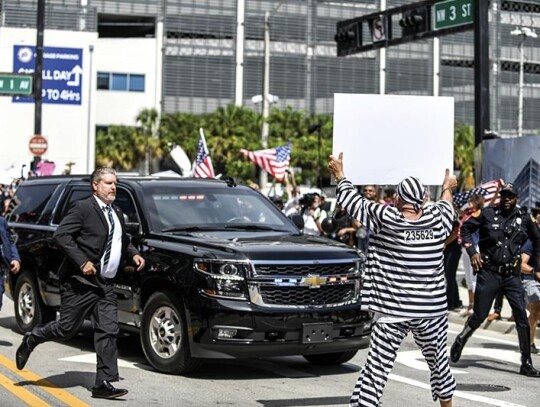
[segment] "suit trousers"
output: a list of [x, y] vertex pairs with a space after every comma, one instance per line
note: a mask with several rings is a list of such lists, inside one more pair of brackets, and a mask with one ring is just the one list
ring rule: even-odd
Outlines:
[[516, 328], [528, 329], [528, 321], [526, 311], [524, 288], [520, 277], [511, 273], [501, 274], [491, 271], [483, 269], [477, 275], [477, 280], [474, 303], [474, 313], [468, 321], [469, 328], [477, 329], [487, 317], [495, 298], [499, 292], [505, 294], [510, 305], [515, 319]]
[[37, 326], [32, 330], [32, 334], [38, 344], [49, 341], [61, 341], [66, 340], [74, 336], [80, 328], [88, 314], [90, 314], [94, 332], [94, 345], [97, 358], [96, 386], [105, 381], [119, 381], [118, 364], [117, 338], [119, 334], [117, 300], [112, 280], [96, 277], [96, 287], [82, 283], [72, 277], [61, 285], [61, 302], [58, 320], [42, 325]]

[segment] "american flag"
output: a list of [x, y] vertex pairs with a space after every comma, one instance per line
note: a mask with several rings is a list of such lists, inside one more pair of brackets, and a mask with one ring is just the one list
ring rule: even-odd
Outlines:
[[193, 168], [193, 177], [202, 178], [214, 178], [215, 176], [213, 167], [209, 153], [205, 141], [204, 132], [202, 128], [200, 128], [200, 139], [198, 144], [197, 153], [196, 159]]
[[283, 180], [285, 176], [285, 171], [289, 166], [291, 147], [291, 143], [271, 149], [252, 151], [241, 149], [240, 151], [263, 169], [273, 176], [279, 181]]
[[[472, 195], [482, 195], [486, 204], [490, 201], [498, 190], [499, 187], [503, 184], [503, 180], [499, 179], [497, 180], [493, 180], [486, 183], [480, 185], [470, 190], [454, 194], [453, 196], [454, 204], [462, 210], [466, 210], [469, 200]], [[493, 204], [497, 203], [499, 198], [497, 197]]]

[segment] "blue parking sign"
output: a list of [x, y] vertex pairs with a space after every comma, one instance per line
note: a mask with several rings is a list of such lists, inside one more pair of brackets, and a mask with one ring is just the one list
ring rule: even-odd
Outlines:
[[[82, 63], [82, 48], [70, 48], [44, 47], [42, 85], [42, 102], [52, 104], [65, 104], [80, 105], [82, 101], [82, 78], [83, 74]], [[36, 56], [36, 51], [34, 46], [19, 45], [14, 45], [13, 52], [13, 72], [28, 74], [33, 74], [35, 70]], [[21, 103], [33, 103], [34, 99], [30, 97], [14, 96], [12, 102]]]

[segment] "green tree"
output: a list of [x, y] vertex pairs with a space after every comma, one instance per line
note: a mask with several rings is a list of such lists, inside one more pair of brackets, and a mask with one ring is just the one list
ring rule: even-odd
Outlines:
[[139, 126], [133, 134], [133, 144], [138, 154], [138, 158], [144, 162], [143, 172], [144, 176], [150, 174], [150, 168], [152, 163], [153, 170], [157, 170], [157, 165], [156, 160], [161, 158], [163, 154], [162, 142], [160, 139], [160, 128], [159, 115], [156, 109], [144, 109], [137, 115], [136, 120]]
[[[460, 189], [462, 190], [466, 179], [474, 174], [474, 129], [472, 126], [464, 124], [456, 124], [454, 136], [454, 165], [455, 169], [460, 171], [459, 184]], [[470, 184], [465, 187], [470, 189]]]
[[[203, 128], [214, 167], [215, 172], [250, 180], [256, 180], [259, 169], [241, 153], [239, 149], [256, 150], [262, 149], [261, 130], [262, 118], [260, 114], [247, 107], [242, 107], [232, 104], [221, 108], [209, 114], [199, 115], [188, 113], [163, 114], [160, 118], [156, 110], [148, 109], [141, 111], [137, 117], [138, 128], [123, 126], [111, 126], [108, 132], [100, 132], [97, 137], [96, 156], [99, 163], [107, 163], [123, 170], [132, 170], [139, 167], [141, 162], [145, 161], [144, 172], [148, 172], [150, 163], [167, 154], [177, 145], [181, 146], [192, 161], [195, 157], [199, 136], [199, 128]], [[273, 108], [269, 117], [269, 148], [285, 144], [289, 141], [292, 143], [291, 166], [301, 168], [296, 173], [298, 183], [308, 183], [316, 185], [319, 170], [324, 181], [329, 182], [329, 174], [326, 164], [331, 148], [333, 123], [331, 115], [313, 115], [287, 107], [283, 109]], [[309, 133], [309, 126], [321, 123], [321, 130]], [[319, 160], [319, 137], [321, 147]]]
[[107, 131], [99, 131], [96, 136], [96, 162], [97, 166], [108, 166], [116, 168], [118, 170], [131, 170], [136, 167], [138, 160], [138, 156], [136, 152], [133, 148], [134, 128], [127, 126], [110, 126]]

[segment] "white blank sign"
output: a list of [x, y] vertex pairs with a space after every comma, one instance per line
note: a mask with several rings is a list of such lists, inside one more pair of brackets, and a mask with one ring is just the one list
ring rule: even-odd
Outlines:
[[340, 152], [344, 152], [344, 174], [356, 185], [374, 184], [385, 185], [395, 185], [408, 176], [416, 176], [426, 185], [442, 185], [446, 167], [453, 173], [454, 101], [452, 97], [406, 96], [392, 95], [334, 94], [333, 156], [337, 156]]

